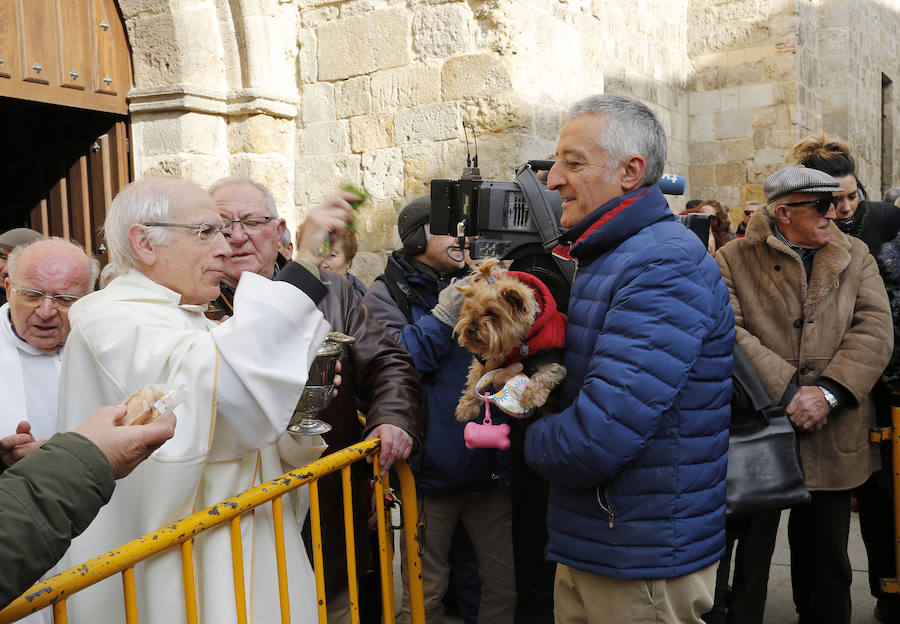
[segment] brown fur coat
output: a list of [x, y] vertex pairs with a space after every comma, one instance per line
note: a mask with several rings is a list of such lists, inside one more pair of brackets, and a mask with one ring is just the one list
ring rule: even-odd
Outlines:
[[809, 490], [846, 490], [861, 484], [880, 464], [877, 445], [868, 441], [868, 430], [876, 424], [870, 391], [886, 365], [893, 348], [893, 327], [886, 292], [875, 261], [862, 241], [845, 235], [832, 225], [830, 242], [816, 253], [809, 283], [801, 259], [773, 234], [774, 221], [763, 209], [752, 217], [745, 237], [731, 242], [719, 250], [716, 257], [729, 290], [735, 314], [736, 339], [756, 369], [770, 399], [777, 404], [789, 385], [815, 385], [821, 376], [838, 382], [853, 395], [849, 402], [828, 415], [827, 425], [819, 432], [797, 434]]

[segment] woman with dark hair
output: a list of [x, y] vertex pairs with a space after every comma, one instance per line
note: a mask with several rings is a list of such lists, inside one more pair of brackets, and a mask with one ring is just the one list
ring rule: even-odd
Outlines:
[[[844, 233], [857, 237], [867, 244], [877, 262], [891, 302], [895, 337], [900, 331], [900, 237], [900, 209], [888, 203], [870, 202], [863, 186], [857, 177], [855, 161], [848, 145], [820, 136], [808, 137], [794, 147], [793, 154], [798, 164], [823, 171], [833, 176], [840, 183], [842, 191], [833, 194], [838, 198], [836, 226]], [[858, 505], [861, 534], [867, 550], [870, 590], [877, 599], [875, 616], [880, 622], [900, 624], [900, 596], [881, 592], [879, 578], [896, 578], [893, 554], [893, 511], [890, 443], [882, 443], [882, 469], [871, 476], [867, 482], [855, 490]], [[880, 427], [890, 426], [890, 388], [900, 389], [900, 350], [896, 349], [883, 379], [873, 389], [877, 421]]]
[[799, 165], [823, 171], [833, 176], [840, 183], [842, 191], [834, 194], [838, 198], [836, 226], [843, 232], [863, 240], [869, 247], [870, 253], [878, 260], [882, 244], [894, 239], [900, 228], [900, 212], [892, 204], [869, 201], [866, 191], [856, 174], [856, 165], [849, 146], [836, 140], [826, 140], [824, 135], [807, 137], [793, 148], [793, 155]]

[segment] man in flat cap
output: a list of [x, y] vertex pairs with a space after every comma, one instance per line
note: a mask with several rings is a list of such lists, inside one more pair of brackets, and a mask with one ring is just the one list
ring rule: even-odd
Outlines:
[[[869, 441], [869, 429], [876, 424], [870, 391], [886, 365], [893, 346], [892, 322], [886, 292], [874, 259], [860, 240], [843, 234], [832, 222], [836, 217], [834, 193], [841, 191], [838, 181], [826, 173], [803, 167], [791, 167], [774, 172], [763, 184], [767, 205], [751, 217], [745, 236], [718, 250], [717, 259], [728, 287], [735, 315], [736, 341], [751, 360], [772, 403], [783, 405], [796, 433], [812, 503], [791, 510], [788, 525], [793, 595], [801, 623], [851, 622], [851, 569], [847, 553], [851, 489], [863, 483], [879, 466], [878, 447]], [[766, 581], [780, 514], [765, 513], [750, 519], [751, 533], [739, 549], [733, 593], [734, 614], [757, 612], [759, 617], [740, 621], [762, 621]], [[742, 547], [753, 560], [752, 569], [741, 570]]]

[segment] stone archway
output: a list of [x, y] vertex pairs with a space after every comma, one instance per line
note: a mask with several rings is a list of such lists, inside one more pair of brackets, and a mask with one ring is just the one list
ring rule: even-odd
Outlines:
[[134, 86], [129, 95], [136, 177], [157, 174], [177, 174], [205, 186], [226, 175], [246, 174], [269, 186], [284, 217], [291, 223], [296, 220], [293, 188], [295, 142], [299, 95], [295, 81], [298, 42], [296, 4], [239, 0], [223, 1], [173, 0], [163, 3], [149, 3], [138, 0], [118, 0], [131, 45], [134, 68]]

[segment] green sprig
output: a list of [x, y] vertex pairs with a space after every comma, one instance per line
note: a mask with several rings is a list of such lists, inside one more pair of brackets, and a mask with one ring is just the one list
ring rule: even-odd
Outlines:
[[[360, 206], [370, 199], [371, 195], [364, 187], [357, 187], [349, 183], [341, 185], [340, 190], [353, 194], [358, 198], [349, 202], [354, 211], [358, 210]], [[330, 252], [331, 244], [331, 239], [330, 235], [326, 235], [321, 244], [319, 250], [319, 254], [324, 256]], [[355, 223], [355, 219], [351, 218], [347, 225], [352, 232], [357, 233], [358, 229]]]

